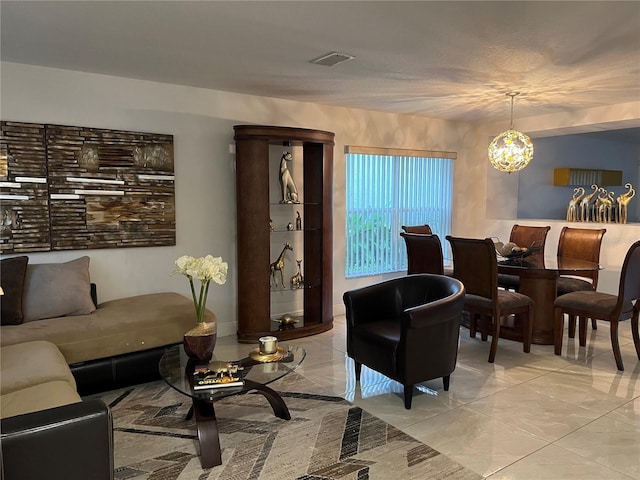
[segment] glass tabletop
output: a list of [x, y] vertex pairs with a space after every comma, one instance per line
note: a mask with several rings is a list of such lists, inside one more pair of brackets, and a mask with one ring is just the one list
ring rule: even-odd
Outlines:
[[597, 263], [584, 260], [570, 258], [566, 257], [550, 256], [545, 257], [537, 256], [508, 259], [498, 261], [498, 265], [501, 270], [507, 268], [555, 271], [565, 274], [596, 271], [601, 269], [601, 266]]
[[295, 370], [302, 362], [306, 356], [305, 348], [280, 343], [279, 347], [285, 351], [284, 358], [278, 361], [262, 362], [252, 358], [253, 353], [247, 344], [247, 356], [241, 359], [217, 358], [215, 352], [211, 362], [222, 361], [241, 367], [245, 382], [244, 386], [212, 389], [194, 390], [193, 385], [193, 373], [197, 362], [188, 358], [180, 344], [166, 350], [159, 362], [159, 370], [160, 374], [167, 384], [182, 394], [198, 400], [213, 401], [227, 396], [239, 394], [253, 389], [257, 385], [267, 385], [285, 376]]

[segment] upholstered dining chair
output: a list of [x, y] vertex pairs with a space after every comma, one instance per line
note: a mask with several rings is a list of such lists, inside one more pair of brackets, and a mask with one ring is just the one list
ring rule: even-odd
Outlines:
[[402, 232], [400, 234], [404, 239], [406, 247], [408, 263], [407, 274], [428, 273], [444, 275], [444, 265], [442, 246], [438, 235], [414, 234]]
[[449, 389], [450, 377], [456, 366], [458, 347], [460, 320], [465, 295], [462, 283], [452, 278], [441, 275], [427, 274], [416, 274], [396, 278], [344, 293], [343, 298], [346, 310], [347, 355], [354, 360], [356, 381], [360, 380], [361, 369], [364, 365], [404, 385], [404, 402], [406, 410], [411, 408], [414, 385], [432, 379], [442, 377], [445, 391]]
[[407, 233], [425, 234], [429, 235], [433, 233], [429, 225], [427, 224], [423, 225], [405, 226], [406, 225], [401, 226], [402, 230]]
[[448, 236], [445, 238], [450, 242], [453, 256], [453, 276], [464, 284], [466, 292], [464, 306], [464, 311], [469, 312], [470, 330], [471, 337], [475, 336], [479, 319], [482, 339], [486, 340], [488, 332], [488, 324], [491, 324], [491, 333], [492, 339], [488, 362], [493, 363], [495, 359], [502, 319], [511, 315], [519, 317], [520, 322], [514, 322], [514, 325], [521, 323], [522, 327], [523, 351], [529, 354], [532, 336], [534, 303], [529, 297], [519, 293], [498, 289], [497, 260], [493, 240], [489, 238], [481, 239], [460, 238]]
[[[588, 261], [595, 263], [599, 263], [602, 240], [607, 229], [595, 229], [564, 227], [559, 236], [557, 253], [558, 257], [564, 257]], [[599, 274], [598, 270], [583, 273], [579, 276], [559, 276], [557, 283], [557, 294], [558, 296], [577, 291], [592, 291], [597, 289]], [[574, 339], [575, 335], [576, 319], [574, 315], [569, 315], [569, 337]], [[597, 330], [597, 323], [595, 319], [592, 319], [592, 328]], [[586, 329], [584, 333], [586, 336]]]
[[[551, 227], [549, 226], [526, 226], [514, 224], [511, 231], [509, 241], [521, 247], [539, 246], [541, 250], [531, 255], [536, 256], [544, 257], [544, 252], [547, 235]], [[519, 277], [516, 275], [504, 274], [500, 273], [498, 276], [498, 286], [508, 290], [519, 291]]]
[[610, 335], [613, 353], [618, 370], [623, 371], [624, 369], [618, 338], [618, 327], [619, 321], [631, 319], [631, 329], [637, 356], [640, 361], [640, 337], [638, 324], [640, 309], [640, 241], [636, 241], [628, 250], [623, 263], [617, 296], [592, 290], [575, 291], [557, 297], [554, 303], [554, 354], [561, 355], [565, 314], [578, 316], [580, 325], [580, 346], [586, 346], [586, 336], [587, 318], [594, 320], [601, 320], [610, 322]]

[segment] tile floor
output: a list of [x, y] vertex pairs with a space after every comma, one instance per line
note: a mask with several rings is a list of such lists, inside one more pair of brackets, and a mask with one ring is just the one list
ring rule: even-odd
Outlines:
[[[554, 356], [552, 346], [532, 346], [532, 353], [524, 354], [520, 343], [500, 340], [495, 364], [487, 363], [489, 343], [469, 338], [468, 330], [462, 327], [457, 367], [451, 377], [450, 391], [444, 392], [441, 379], [425, 382], [414, 395], [412, 410], [405, 410], [402, 398], [402, 385], [364, 367], [360, 384], [355, 383], [352, 361], [346, 356], [345, 316], [337, 316], [332, 331], [290, 342], [307, 348], [307, 356], [297, 372], [327, 389], [325, 393], [343, 397], [489, 479], [518, 480], [523, 479], [640, 480], [640, 364], [635, 353], [629, 322], [621, 323], [620, 342], [626, 371], [618, 372], [611, 352], [608, 324], [600, 321], [596, 332], [589, 328], [587, 347], [579, 348], [577, 338], [564, 342], [562, 356]], [[235, 337], [218, 338], [216, 353], [228, 348], [229, 355], [246, 353], [247, 345], [236, 343]]]

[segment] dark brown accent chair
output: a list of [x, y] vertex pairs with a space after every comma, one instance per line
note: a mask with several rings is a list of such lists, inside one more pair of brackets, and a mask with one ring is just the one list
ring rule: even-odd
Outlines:
[[453, 276], [464, 284], [466, 293], [463, 310], [469, 314], [470, 332], [471, 337], [475, 337], [479, 320], [482, 340], [486, 340], [490, 328], [492, 339], [488, 361], [492, 364], [495, 359], [502, 319], [514, 315], [519, 318], [519, 322], [512, 323], [522, 325], [523, 352], [530, 353], [532, 335], [534, 302], [529, 297], [519, 293], [498, 289], [497, 259], [493, 240], [491, 238], [481, 239], [459, 238], [447, 235], [446, 239], [451, 243], [453, 258]]
[[[565, 257], [588, 261], [595, 263], [599, 263], [602, 240], [607, 229], [592, 229], [564, 227], [560, 234], [557, 253], [558, 257]], [[577, 291], [594, 291], [597, 289], [599, 273], [597, 269], [591, 272], [581, 273], [579, 278], [563, 276], [559, 277], [557, 283], [557, 296]], [[575, 316], [569, 315], [569, 337], [574, 339], [575, 335], [576, 320]], [[592, 319], [592, 328], [597, 330], [597, 323], [595, 319]], [[586, 322], [584, 325], [584, 334], [586, 337]]]
[[629, 249], [625, 257], [621, 273], [618, 294], [614, 295], [590, 290], [575, 291], [558, 297], [554, 304], [554, 354], [561, 355], [564, 325], [564, 314], [573, 315], [579, 318], [580, 328], [580, 346], [586, 346], [586, 319], [610, 321], [610, 335], [613, 352], [618, 370], [623, 371], [624, 367], [620, 351], [618, 336], [618, 327], [619, 321], [631, 319], [632, 334], [637, 356], [640, 361], [640, 338], [638, 325], [640, 309], [640, 241], [636, 241]]
[[424, 234], [430, 235], [433, 233], [429, 225], [425, 224], [426, 225], [405, 226], [401, 226], [402, 230], [407, 233]]
[[441, 242], [437, 235], [417, 234], [413, 234], [402, 232], [400, 234], [404, 239], [406, 247], [408, 263], [407, 274], [428, 273], [444, 275], [443, 254]]
[[[551, 227], [549, 226], [540, 227], [536, 226], [525, 226], [514, 224], [512, 228], [509, 241], [521, 247], [525, 247], [530, 248], [534, 246], [540, 248], [539, 252], [532, 254], [531, 257], [537, 256], [543, 258], [546, 240], [547, 235]], [[498, 273], [498, 286], [508, 290], [519, 291], [519, 277], [516, 275]]]
[[346, 309], [347, 341], [347, 354], [354, 360], [356, 381], [360, 380], [361, 369], [364, 365], [404, 385], [404, 402], [406, 410], [411, 408], [414, 384], [442, 377], [445, 391], [449, 389], [450, 377], [456, 366], [458, 348], [460, 321], [465, 293], [461, 282], [446, 276], [430, 274], [415, 274], [389, 280], [344, 293], [343, 298]]

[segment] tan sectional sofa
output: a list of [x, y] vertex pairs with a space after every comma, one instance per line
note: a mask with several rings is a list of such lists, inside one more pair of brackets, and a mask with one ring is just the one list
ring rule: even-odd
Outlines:
[[[87, 256], [64, 264], [29, 265], [25, 270], [23, 305], [14, 304], [17, 294], [8, 276], [12, 271], [3, 267], [0, 278], [4, 292], [2, 299], [2, 325], [0, 333], [0, 414], [2, 435], [1, 464], [3, 480], [47, 478], [82, 479], [113, 479], [112, 425], [109, 408], [98, 400], [83, 401], [83, 395], [148, 381], [158, 378], [158, 360], [167, 347], [181, 342], [185, 332], [194, 326], [195, 314], [193, 300], [177, 293], [167, 292], [135, 296], [98, 303], [95, 285], [89, 283]], [[215, 315], [207, 310], [205, 314], [208, 322], [215, 320]], [[29, 462], [35, 451], [40, 463]], [[48, 317], [53, 311], [62, 315]], [[43, 451], [47, 452], [44, 459], [40, 456]], [[8, 262], [15, 267], [19, 262]]]
[[[96, 286], [89, 282], [89, 257], [83, 257], [65, 263], [53, 264], [26, 264], [26, 257], [22, 257], [26, 266], [21, 308], [23, 317], [15, 320], [3, 318], [0, 339], [1, 348], [27, 342], [46, 341], [56, 345], [72, 372], [80, 395], [102, 391], [158, 378], [157, 363], [165, 348], [181, 342], [184, 333], [194, 326], [195, 314], [193, 300], [175, 292], [165, 292], [134, 296], [98, 303]], [[3, 289], [12, 290], [3, 268]], [[207, 310], [206, 315], [209, 321], [215, 320], [215, 315]], [[8, 312], [7, 318], [13, 313], [18, 317], [20, 312]], [[3, 375], [5, 367], [1, 366]]]
[[63, 405], [80, 402], [81, 398], [77, 392], [75, 380], [64, 357], [53, 343], [45, 341], [31, 341], [2, 347], [0, 351], [1, 369], [0, 396], [0, 416], [4, 418]]

